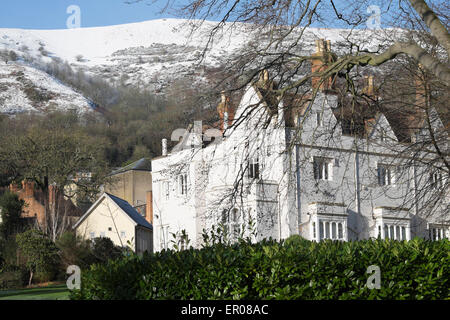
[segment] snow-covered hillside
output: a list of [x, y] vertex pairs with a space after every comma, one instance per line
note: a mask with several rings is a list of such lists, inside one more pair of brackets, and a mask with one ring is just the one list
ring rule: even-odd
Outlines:
[[44, 72], [31, 67], [16, 64], [11, 62], [8, 64], [0, 64], [0, 113], [11, 114], [26, 112], [48, 112], [54, 110], [73, 110], [79, 113], [84, 113], [92, 110], [89, 101], [84, 97], [70, 88], [64, 85]]
[[[12, 50], [22, 57], [27, 56], [47, 62], [54, 60], [67, 62], [75, 69], [81, 69], [88, 74], [99, 76], [112, 82], [120, 81], [126, 84], [148, 88], [156, 93], [163, 92], [175, 81], [181, 79], [193, 86], [207, 82], [205, 75], [209, 69], [227, 68], [227, 63], [252, 37], [245, 24], [239, 25], [231, 30], [226, 28], [220, 38], [215, 40], [211, 49], [200, 63], [199, 59], [208, 40], [208, 31], [217, 24], [208, 21], [190, 38], [189, 21], [176, 19], [161, 19], [137, 23], [103, 27], [59, 30], [38, 30], [0, 29], [0, 49]], [[356, 38], [363, 47], [374, 49], [385, 38], [379, 31], [371, 30], [317, 29], [311, 28], [306, 30], [300, 50], [306, 53], [313, 51], [315, 39], [325, 38], [337, 43], [349, 37]], [[6, 108], [0, 99], [0, 110], [13, 110]], [[11, 72], [7, 68], [1, 75]]]

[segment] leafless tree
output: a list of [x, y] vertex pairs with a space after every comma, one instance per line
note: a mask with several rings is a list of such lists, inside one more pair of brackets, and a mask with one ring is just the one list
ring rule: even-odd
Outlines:
[[[383, 144], [396, 156], [392, 160], [406, 168], [418, 166], [423, 168], [419, 177], [412, 178], [403, 171], [397, 175], [406, 183], [415, 184], [415, 196], [404, 195], [404, 205], [413, 208], [425, 218], [434, 207], [449, 195], [449, 152], [448, 139], [449, 119], [448, 112], [450, 37], [448, 30], [449, 5], [443, 1], [403, 0], [397, 1], [372, 1], [362, 0], [341, 2], [316, 0], [312, 1], [267, 0], [257, 1], [197, 0], [179, 3], [167, 0], [164, 10], [174, 12], [180, 16], [189, 19], [185, 26], [191, 28], [192, 34], [205, 33], [207, 38], [202, 57], [206, 58], [211, 47], [223, 37], [246, 32], [248, 41], [229, 63], [215, 94], [224, 89], [229, 96], [237, 95], [250, 84], [257, 85], [261, 90], [262, 102], [274, 105], [281, 101], [290, 101], [283, 105], [283, 113], [294, 118], [305, 105], [315, 102], [320, 90], [333, 91], [339, 98], [340, 108], [335, 113], [342, 127], [349, 135], [370, 139], [364, 133], [364, 129], [379, 114], [383, 114], [396, 124], [398, 141], [383, 140]], [[328, 42], [317, 42], [318, 51], [323, 51], [322, 55], [311, 54], [311, 42], [310, 27], [328, 26], [331, 19], [347, 29], [333, 47], [337, 49], [333, 53]], [[268, 123], [279, 115], [280, 110], [269, 109], [263, 116], [255, 114], [258, 106], [250, 105], [240, 118], [235, 118], [233, 126], [237, 127], [247, 119], [258, 117], [260, 121]], [[362, 30], [367, 21], [367, 9], [371, 5], [377, 5], [382, 11], [384, 29]], [[244, 179], [251, 167], [244, 164], [236, 178], [231, 197], [235, 200], [244, 193]], [[303, 130], [299, 124], [288, 146], [288, 150], [292, 150], [300, 143]], [[439, 208], [444, 219], [448, 219], [448, 208]], [[376, 74], [375, 82], [368, 86], [369, 75]], [[436, 129], [436, 118], [442, 119], [443, 127]], [[332, 136], [337, 127], [330, 127], [326, 135]], [[314, 68], [317, 59], [322, 62], [320, 67]], [[370, 44], [373, 38], [377, 38], [376, 47]], [[354, 149], [356, 154], [361, 151], [356, 143]], [[333, 141], [331, 137], [328, 141], [330, 149]], [[230, 198], [228, 192], [221, 200]], [[207, 20], [219, 21], [214, 24]]]

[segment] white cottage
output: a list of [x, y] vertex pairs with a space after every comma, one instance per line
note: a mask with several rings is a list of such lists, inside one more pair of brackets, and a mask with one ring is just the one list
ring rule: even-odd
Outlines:
[[85, 239], [92, 239], [98, 237], [109, 237], [115, 245], [123, 247], [131, 247], [136, 253], [153, 252], [153, 226], [133, 208], [129, 203], [124, 200], [107, 193], [104, 193], [87, 211], [77, 222], [74, 226], [77, 235]]
[[[394, 128], [383, 113], [364, 115], [348, 114], [348, 107], [339, 104], [337, 96], [331, 89], [332, 82], [312, 80], [319, 89], [311, 104], [310, 95], [277, 97], [271, 94], [276, 84], [268, 80], [268, 75], [265, 71], [258, 82], [248, 86], [236, 108], [232, 108], [228, 99], [224, 95], [218, 109], [222, 121], [220, 129], [206, 128], [198, 123], [187, 130], [176, 132], [182, 141], [169, 153], [166, 149], [167, 142], [163, 141], [163, 156], [152, 160], [154, 227], [154, 251], [186, 243], [183, 233], [187, 234], [190, 246], [201, 246], [203, 232], [221, 225], [227, 228], [231, 237], [249, 236], [256, 241], [266, 238], [282, 239], [298, 234], [309, 240], [333, 239], [346, 241], [376, 237], [408, 240], [415, 236], [437, 239], [450, 236], [449, 193], [447, 177], [442, 175], [437, 162], [430, 169], [402, 152], [408, 144]], [[413, 142], [427, 137], [424, 121], [412, 134]], [[435, 135], [446, 134], [436, 112], [432, 124]], [[319, 40], [315, 56], [319, 56], [331, 47]], [[318, 68], [313, 61], [313, 71]], [[435, 174], [438, 178], [430, 180]]]

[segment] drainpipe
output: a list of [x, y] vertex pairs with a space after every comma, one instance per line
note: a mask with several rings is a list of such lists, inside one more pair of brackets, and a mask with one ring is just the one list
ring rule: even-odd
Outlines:
[[[300, 194], [301, 182], [300, 170], [299, 163], [299, 148], [298, 144], [295, 145], [296, 161], [296, 173], [297, 187], [296, 194], [297, 198], [298, 218], [298, 226], [300, 227], [301, 223], [301, 198]], [[298, 230], [300, 234], [300, 229], [299, 227]]]
[[[361, 213], [360, 202], [360, 183], [359, 178], [360, 180], [359, 173], [359, 155], [357, 146], [355, 141], [354, 165], [354, 169], [355, 189], [355, 201], [356, 211], [358, 215], [358, 220]], [[357, 236], [359, 239], [358, 231], [359, 232], [358, 228], [356, 228], [358, 232], [357, 231]]]

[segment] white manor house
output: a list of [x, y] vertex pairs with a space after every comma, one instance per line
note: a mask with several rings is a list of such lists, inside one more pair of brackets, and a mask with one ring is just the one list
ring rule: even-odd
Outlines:
[[[310, 95], [280, 97], [269, 94], [276, 85], [264, 70], [259, 81], [248, 86], [235, 107], [224, 94], [218, 108], [221, 119], [220, 130], [196, 123], [188, 129], [174, 132], [173, 141], [182, 136], [182, 141], [169, 153], [167, 149], [167, 140], [163, 139], [163, 155], [152, 161], [154, 251], [159, 251], [184, 241], [181, 235], [186, 234], [189, 240], [188, 246], [199, 247], [203, 242], [203, 232], [219, 226], [225, 227], [230, 238], [250, 236], [255, 242], [265, 238], [284, 239], [292, 235], [299, 235], [310, 240], [334, 239], [346, 241], [381, 237], [399, 240], [408, 240], [417, 236], [433, 239], [450, 238], [450, 225], [448, 175], [443, 163], [437, 160], [423, 161], [431, 157], [436, 158], [431, 146], [424, 141], [430, 141], [430, 126], [435, 140], [441, 136], [443, 154], [448, 155], [448, 134], [437, 112], [433, 109], [428, 112], [430, 121], [424, 121], [424, 112], [410, 119], [415, 125], [414, 130], [402, 131], [397, 122], [379, 111], [361, 119], [358, 127], [346, 108], [339, 103], [337, 95], [333, 93], [331, 80], [312, 79], [313, 88], [318, 88], [315, 100]], [[330, 43], [319, 39], [315, 56], [330, 52]], [[413, 145], [422, 144], [423, 152], [405, 152]], [[323, 60], [312, 61], [313, 72], [324, 66]], [[372, 94], [372, 78], [368, 79], [367, 93]]]

